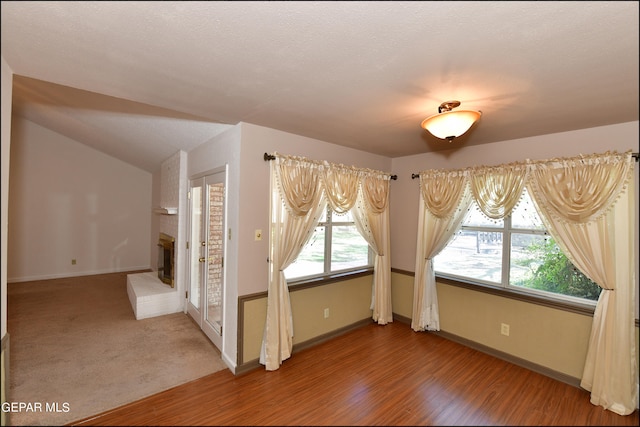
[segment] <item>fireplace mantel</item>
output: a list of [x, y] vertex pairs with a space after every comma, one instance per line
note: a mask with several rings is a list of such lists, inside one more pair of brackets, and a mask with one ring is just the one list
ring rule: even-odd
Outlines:
[[160, 207], [152, 209], [154, 210], [152, 211], [157, 214], [170, 215], [174, 215], [178, 213], [178, 208], [176, 207]]

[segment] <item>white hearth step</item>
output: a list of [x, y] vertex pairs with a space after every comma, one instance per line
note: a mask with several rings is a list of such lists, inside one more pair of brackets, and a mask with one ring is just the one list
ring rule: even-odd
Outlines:
[[176, 289], [162, 282], [158, 277], [156, 272], [144, 272], [146, 273], [127, 274], [127, 291], [136, 319], [141, 319], [174, 313], [182, 310], [182, 301]]

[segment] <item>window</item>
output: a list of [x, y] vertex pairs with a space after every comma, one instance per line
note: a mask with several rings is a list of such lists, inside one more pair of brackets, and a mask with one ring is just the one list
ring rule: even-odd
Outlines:
[[549, 235], [536, 211], [529, 195], [525, 189], [520, 202], [511, 215], [501, 220], [491, 220], [482, 213], [474, 202], [463, 222], [461, 228], [450, 242], [434, 259], [434, 269], [439, 276], [492, 285], [572, 302], [595, 305], [601, 290], [599, 286], [585, 276], [569, 261]]
[[323, 214], [310, 239], [295, 261], [284, 270], [287, 280], [321, 276], [363, 268], [372, 267], [372, 258], [368, 243], [360, 234], [356, 228], [351, 212], [343, 215], [337, 215], [328, 208]]

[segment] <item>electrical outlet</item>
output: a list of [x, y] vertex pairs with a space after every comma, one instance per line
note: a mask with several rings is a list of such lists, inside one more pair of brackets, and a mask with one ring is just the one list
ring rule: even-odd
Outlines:
[[329, 318], [329, 308], [325, 308], [324, 311], [324, 316], [325, 320], [327, 318]]
[[508, 324], [502, 323], [501, 326], [501, 334], [507, 336], [509, 336], [510, 332], [510, 327]]
[[71, 262], [72, 265], [76, 265], [76, 259], [72, 259]]

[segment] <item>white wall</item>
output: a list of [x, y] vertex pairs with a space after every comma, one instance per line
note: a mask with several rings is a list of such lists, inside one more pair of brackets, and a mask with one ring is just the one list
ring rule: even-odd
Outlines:
[[[11, 162], [9, 192], [9, 217], [7, 263], [7, 277], [9, 282], [105, 273], [149, 268], [149, 253], [152, 182], [151, 174], [15, 115], [12, 122], [11, 137]], [[76, 259], [76, 264], [72, 265], [71, 259]]]
[[0, 311], [1, 321], [1, 335], [3, 340], [7, 332], [7, 250], [8, 216], [9, 178], [11, 124], [12, 106], [12, 89], [13, 73], [3, 57], [0, 57], [1, 75], [0, 90], [1, 88], [1, 116], [0, 120], [1, 128], [1, 132], [0, 136], [1, 142], [1, 199], [0, 206], [1, 212], [0, 219], [0, 234], [1, 238], [0, 255], [1, 259], [0, 264], [1, 307]]

